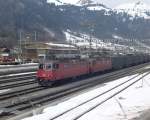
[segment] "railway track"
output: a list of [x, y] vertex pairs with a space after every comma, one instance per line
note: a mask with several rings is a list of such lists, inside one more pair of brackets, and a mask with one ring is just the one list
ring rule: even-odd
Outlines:
[[39, 87], [37, 84], [37, 86], [24, 89], [20, 90], [17, 90], [13, 92], [10, 92], [6, 94], [0, 94], [0, 101], [3, 100], [9, 99], [10, 98], [19, 97], [19, 96], [27, 94], [38, 91], [45, 89], [47, 88]]
[[36, 72], [25, 72], [23, 73], [19, 73], [6, 75], [1, 75], [0, 77], [0, 81], [5, 81], [6, 80], [7, 82], [7, 79], [14, 79], [25, 78], [26, 77], [35, 76]]
[[[54, 115], [53, 117], [47, 118], [50, 120], [55, 120], [60, 119], [58, 120], [68, 118], [72, 120], [78, 120], [82, 117], [86, 115], [88, 113], [95, 109], [110, 99], [114, 97], [128, 88], [139, 81], [145, 77], [150, 74], [150, 72], [147, 73], [142, 75], [137, 75], [132, 78], [113, 87], [93, 97], [88, 99], [89, 100], [84, 101], [77, 105], [66, 110], [65, 110], [62, 112], [57, 114], [57, 111], [56, 112], [57, 115]], [[77, 114], [72, 114], [75, 113]]]
[[[1, 114], [1, 115], [18, 114], [25, 112], [34, 108], [40, 107], [44, 105], [46, 105], [53, 102], [54, 101], [63, 97], [66, 96], [73, 94], [76, 92], [82, 91], [85, 90], [85, 89], [107, 81], [111, 81], [128, 75], [131, 74], [135, 74], [138, 72], [144, 72], [149, 70], [147, 68], [145, 71], [141, 70], [134, 70], [136, 69], [141, 67], [142, 66], [137, 66], [135, 67], [129, 68], [125, 70], [118, 71], [111, 73], [106, 74], [104, 75], [98, 76], [91, 78], [86, 79], [88, 80], [78, 81], [73, 83], [60, 86], [56, 86], [53, 88], [45, 88], [37, 86], [34, 84], [35, 87], [31, 87], [27, 89], [18, 90], [10, 92], [5, 93], [0, 95], [0, 103], [1, 111], [3, 111]], [[119, 74], [119, 78], [118, 76]]]
[[21, 87], [27, 85], [34, 84], [38, 82], [34, 80], [36, 79], [31, 79], [29, 80], [25, 80], [23, 81], [25, 82], [21, 81], [15, 83], [11, 83], [0, 85], [0, 90], [7, 89], [11, 89], [17, 87]]
[[6, 76], [1, 78], [0, 81], [0, 90], [13, 88], [16, 87], [27, 85], [36, 83], [35, 78], [35, 73], [28, 73], [30, 74], [17, 75], [10, 78], [10, 76]]

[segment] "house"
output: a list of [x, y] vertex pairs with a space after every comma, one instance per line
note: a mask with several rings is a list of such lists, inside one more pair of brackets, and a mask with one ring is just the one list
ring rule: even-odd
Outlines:
[[22, 59], [28, 60], [32, 60], [37, 61], [40, 59], [55, 59], [69, 57], [71, 58], [72, 57], [79, 55], [79, 51], [78, 50], [75, 46], [64, 43], [60, 43], [44, 42], [28, 42], [30, 43], [25, 43], [21, 45], [22, 51]]

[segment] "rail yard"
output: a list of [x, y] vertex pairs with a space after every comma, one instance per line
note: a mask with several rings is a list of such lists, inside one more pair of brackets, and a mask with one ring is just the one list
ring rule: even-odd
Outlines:
[[150, 88], [150, 3], [145, 0], [133, 0], [135, 1], [123, 0], [118, 2], [114, 0], [108, 1], [104, 0], [21, 0], [0, 0], [0, 88], [0, 120], [150, 120], [150, 98], [149, 94]]
[[[127, 68], [115, 71], [112, 71], [106, 74], [96, 75], [95, 75], [88, 77], [78, 78], [78, 80], [73, 79], [69, 81], [68, 80], [66, 81], [55, 84], [53, 87], [43, 87], [39, 86], [36, 80], [36, 72], [30, 72], [18, 73], [11, 75], [1, 75], [0, 78], [0, 92], [1, 90], [0, 97], [0, 101], [1, 115], [0, 119], [4, 120], [9, 119], [21, 119], [30, 115], [33, 114], [33, 109], [40, 113], [44, 106], [51, 104], [55, 104], [65, 100], [82, 93], [91, 89], [93, 89], [98, 85], [103, 85], [103, 83], [105, 83], [116, 80], [117, 79], [131, 75], [135, 76], [123, 82], [116, 86], [115, 86], [104, 93], [100, 93], [102, 95], [108, 92], [110, 92], [124, 84], [127, 84], [126, 88], [127, 87], [131, 86], [134, 82], [136, 82], [134, 79], [138, 77], [137, 81], [140, 80], [145, 76], [149, 74], [149, 67], [149, 63], [145, 63], [137, 66], [134, 66]], [[66, 111], [58, 116], [53, 117], [52, 119], [56, 118], [74, 109], [75, 108], [71, 108], [71, 109]], [[111, 95], [110, 98], [125, 88], [121, 88]], [[138, 73], [140, 75], [134, 75]], [[86, 103], [90, 101], [89, 99]], [[145, 74], [145, 72], [148, 72], [148, 73]]]

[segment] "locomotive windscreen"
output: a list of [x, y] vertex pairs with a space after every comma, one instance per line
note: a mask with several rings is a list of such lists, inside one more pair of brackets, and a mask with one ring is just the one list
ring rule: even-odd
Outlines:
[[58, 69], [59, 68], [59, 64], [53, 63], [48, 63], [44, 64], [39, 64], [39, 69], [44, 69], [48, 70], [53, 69]]
[[44, 64], [40, 64], [39, 67], [39, 69], [44, 69]]
[[53, 64], [53, 69], [58, 69], [59, 68], [59, 64]]
[[47, 64], [46, 67], [46, 69], [52, 69], [52, 65], [51, 64]]

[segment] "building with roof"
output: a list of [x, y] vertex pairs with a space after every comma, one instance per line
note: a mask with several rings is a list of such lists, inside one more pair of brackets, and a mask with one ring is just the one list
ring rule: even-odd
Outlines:
[[40, 59], [52, 59], [67, 58], [65, 57], [69, 58], [76, 57], [79, 55], [78, 47], [77, 49], [75, 46], [64, 43], [60, 43], [44, 42], [46, 43], [42, 42], [29, 42], [27, 43], [23, 43], [21, 46], [21, 55], [22, 59], [27, 60], [31, 60], [38, 61]]

